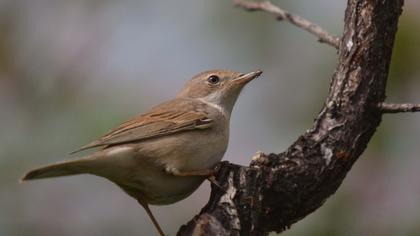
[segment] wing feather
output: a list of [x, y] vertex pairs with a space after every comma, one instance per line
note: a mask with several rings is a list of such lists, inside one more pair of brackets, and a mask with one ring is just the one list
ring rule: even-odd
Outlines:
[[137, 142], [147, 139], [163, 136], [185, 131], [192, 130], [206, 129], [211, 127], [213, 121], [204, 112], [196, 111], [165, 110], [167, 111], [153, 111], [137, 117], [123, 123], [116, 128], [112, 130], [99, 139], [88, 144], [71, 153], [76, 153], [85, 150], [97, 147], [106, 146], [110, 146], [124, 143]]

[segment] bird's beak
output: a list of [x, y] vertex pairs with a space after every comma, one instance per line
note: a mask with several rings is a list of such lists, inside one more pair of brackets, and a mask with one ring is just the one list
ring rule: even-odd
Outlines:
[[258, 77], [262, 74], [262, 70], [259, 70], [245, 74], [240, 75], [232, 81], [235, 82], [233, 83], [240, 85], [244, 85], [254, 79]]

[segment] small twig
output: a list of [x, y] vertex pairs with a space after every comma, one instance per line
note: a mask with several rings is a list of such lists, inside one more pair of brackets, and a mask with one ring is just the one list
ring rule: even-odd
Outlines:
[[420, 112], [420, 104], [402, 104], [384, 103], [380, 103], [378, 106], [382, 113], [392, 113], [411, 112]]
[[338, 49], [340, 42], [338, 37], [332, 35], [318, 25], [311, 22], [299, 16], [290, 13], [284, 10], [268, 1], [259, 2], [255, 2], [242, 0], [233, 0], [235, 6], [240, 7], [246, 10], [251, 11], [264, 11], [271, 14], [275, 16], [277, 20], [286, 20], [295, 25], [309, 32], [318, 37], [319, 42], [328, 44]]

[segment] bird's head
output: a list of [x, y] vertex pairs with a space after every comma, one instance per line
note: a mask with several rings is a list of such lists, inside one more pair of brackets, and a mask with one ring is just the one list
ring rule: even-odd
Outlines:
[[232, 109], [242, 89], [247, 83], [261, 75], [263, 71], [259, 70], [245, 74], [226, 70], [213, 70], [209, 71], [203, 72], [195, 76], [185, 84], [184, 88], [179, 93], [177, 97], [180, 98], [188, 98], [199, 99], [205, 102], [214, 104], [222, 107], [230, 112]]

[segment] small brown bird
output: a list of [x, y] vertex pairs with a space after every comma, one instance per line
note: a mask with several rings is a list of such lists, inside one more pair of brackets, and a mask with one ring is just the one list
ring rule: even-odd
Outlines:
[[165, 235], [149, 208], [149, 204], [156, 205], [170, 204], [184, 199], [197, 189], [204, 179], [212, 175], [214, 166], [222, 159], [228, 144], [230, 115], [234, 105], [242, 89], [248, 82], [261, 75], [261, 70], [245, 74], [223, 70], [214, 70], [201, 73], [191, 79], [178, 94], [175, 99], [165, 102], [153, 108], [149, 112], [123, 123], [97, 140], [72, 153], [94, 148], [100, 148], [96, 152], [82, 157], [49, 165], [29, 171], [21, 180], [27, 180], [71, 175], [87, 173], [103, 177], [113, 182], [138, 201], [148, 214], [160, 235]]

